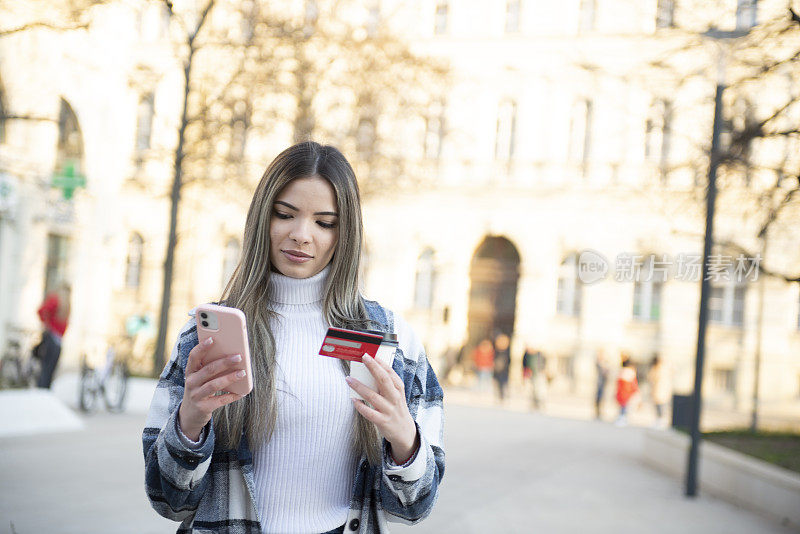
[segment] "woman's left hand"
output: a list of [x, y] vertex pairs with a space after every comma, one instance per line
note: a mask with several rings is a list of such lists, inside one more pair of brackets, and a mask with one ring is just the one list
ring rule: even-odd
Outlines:
[[390, 443], [392, 456], [397, 465], [401, 465], [413, 456], [419, 446], [419, 439], [416, 426], [409, 412], [405, 397], [404, 384], [400, 378], [391, 367], [365, 354], [362, 361], [375, 379], [378, 387], [377, 393], [353, 377], [345, 378], [351, 388], [372, 405], [368, 406], [359, 399], [352, 399], [356, 410], [368, 420], [375, 424], [382, 435]]

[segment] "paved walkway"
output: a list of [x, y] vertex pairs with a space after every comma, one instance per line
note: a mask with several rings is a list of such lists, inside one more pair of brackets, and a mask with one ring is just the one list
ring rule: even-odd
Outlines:
[[[566, 419], [485, 407], [465, 407], [449, 402], [446, 408], [447, 471], [438, 504], [430, 518], [415, 528], [397, 526], [393, 532], [446, 533], [642, 533], [691, 533], [760, 534], [785, 533], [791, 531], [757, 515], [704, 495], [690, 500], [683, 497], [682, 482], [647, 468], [639, 460], [642, 430], [636, 427], [618, 428], [606, 423]], [[158, 517], [149, 507], [143, 492], [143, 462], [139, 437], [144, 418], [142, 413], [115, 415], [100, 413], [84, 419], [84, 430], [4, 438], [0, 439], [0, 533], [152, 534], [174, 532], [176, 524]]]

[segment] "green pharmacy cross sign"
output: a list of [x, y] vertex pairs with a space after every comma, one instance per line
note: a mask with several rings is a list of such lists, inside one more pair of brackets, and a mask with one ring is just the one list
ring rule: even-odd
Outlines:
[[86, 183], [86, 178], [76, 170], [76, 166], [74, 161], [68, 160], [65, 164], [61, 173], [53, 176], [51, 186], [62, 189], [64, 200], [70, 200], [78, 187], [85, 187]]

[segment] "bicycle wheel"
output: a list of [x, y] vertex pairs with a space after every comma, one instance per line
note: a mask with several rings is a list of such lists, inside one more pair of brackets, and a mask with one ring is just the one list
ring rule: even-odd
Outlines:
[[115, 362], [103, 386], [104, 399], [107, 410], [111, 412], [122, 412], [127, 390], [128, 370], [126, 364], [119, 362]]
[[0, 385], [3, 387], [17, 387], [21, 385], [22, 375], [21, 363], [19, 359], [15, 357], [5, 357], [0, 362]]
[[90, 413], [94, 410], [96, 402], [96, 393], [97, 395], [95, 373], [93, 369], [89, 368], [82, 369], [79, 387], [79, 408], [84, 412]]
[[31, 358], [30, 357], [26, 363], [26, 367], [24, 376], [25, 386], [28, 387], [36, 387], [38, 382], [39, 377], [41, 373], [42, 368], [41, 363], [38, 359]]

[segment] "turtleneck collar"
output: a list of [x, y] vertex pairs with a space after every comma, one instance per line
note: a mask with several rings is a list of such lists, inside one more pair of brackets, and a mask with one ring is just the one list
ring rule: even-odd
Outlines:
[[306, 304], [311, 304], [323, 300], [326, 281], [331, 267], [329, 265], [317, 274], [309, 278], [299, 279], [286, 276], [277, 272], [270, 273], [270, 301], [281, 304], [299, 305]]

